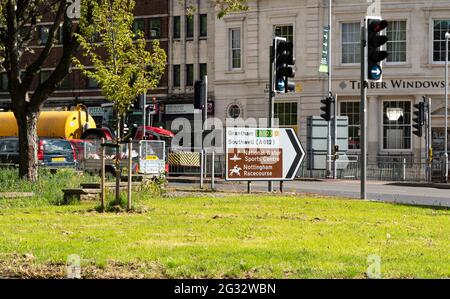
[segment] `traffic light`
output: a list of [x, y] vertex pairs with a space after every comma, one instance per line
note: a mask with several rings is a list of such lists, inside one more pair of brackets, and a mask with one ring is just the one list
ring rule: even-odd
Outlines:
[[419, 137], [423, 137], [423, 129], [425, 118], [425, 103], [423, 102], [418, 103], [420, 104], [415, 104], [414, 107], [415, 108], [414, 112], [415, 118], [413, 118], [413, 123], [414, 121], [413, 127], [415, 130], [413, 134]]
[[204, 104], [204, 84], [203, 80], [198, 80], [200, 81], [196, 81], [194, 85], [194, 108], [197, 109], [202, 109]]
[[293, 43], [289, 42], [284, 39], [277, 38], [275, 39], [274, 60], [275, 84], [275, 91], [279, 93], [286, 93], [295, 91], [295, 85], [293, 82], [289, 82], [289, 78], [295, 78], [295, 72], [294, 68], [295, 64], [295, 59], [293, 55]]
[[332, 97], [327, 97], [323, 99], [322, 98], [321, 103], [324, 105], [320, 108], [322, 112], [325, 112], [320, 115], [324, 120], [329, 121], [331, 120], [331, 113]]
[[388, 55], [387, 51], [381, 50], [381, 47], [386, 44], [388, 40], [387, 36], [381, 35], [381, 31], [387, 28], [388, 22], [385, 20], [371, 18], [367, 18], [367, 50], [368, 79], [377, 81], [381, 80], [383, 71], [382, 70], [382, 61], [386, 59]]

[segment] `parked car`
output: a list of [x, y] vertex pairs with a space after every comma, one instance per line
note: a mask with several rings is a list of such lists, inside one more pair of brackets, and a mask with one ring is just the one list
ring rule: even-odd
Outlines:
[[[64, 139], [50, 138], [40, 138], [38, 141], [38, 155], [39, 165], [51, 169], [70, 167], [76, 167], [77, 163], [75, 151], [70, 142]], [[18, 138], [14, 137], [0, 138], [0, 163], [11, 164], [19, 164], [19, 145]]]
[[1, 139], [0, 140], [0, 164], [12, 165], [20, 163], [19, 162], [19, 154], [18, 139], [16, 138], [3, 138]]

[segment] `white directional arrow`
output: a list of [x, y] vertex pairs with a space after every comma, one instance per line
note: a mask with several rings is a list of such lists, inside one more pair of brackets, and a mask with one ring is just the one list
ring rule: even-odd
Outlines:
[[281, 129], [284, 130], [280, 132], [280, 144], [283, 148], [283, 173], [284, 179], [289, 180], [293, 180], [296, 174], [306, 155], [304, 150], [298, 138], [293, 129]]
[[379, 68], [381, 67], [375, 66], [371, 69], [371, 73], [374, 79], [375, 78], [380, 78], [382, 73], [381, 69]]

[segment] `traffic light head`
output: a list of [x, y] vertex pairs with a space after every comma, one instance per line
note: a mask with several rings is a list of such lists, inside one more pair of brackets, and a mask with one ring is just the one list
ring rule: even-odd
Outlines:
[[385, 20], [373, 18], [368, 18], [367, 21], [367, 67], [368, 79], [377, 81], [381, 80], [382, 76], [382, 61], [386, 59], [388, 55], [387, 51], [379, 49], [388, 42], [387, 36], [381, 35], [381, 32], [388, 27], [388, 22]]
[[369, 19], [368, 24], [368, 30], [378, 33], [382, 31], [388, 27], [388, 23], [386, 20], [374, 19]]
[[293, 43], [289, 42], [284, 39], [276, 38], [275, 41], [274, 63], [275, 83], [275, 91], [281, 93], [286, 93], [290, 92], [295, 91], [295, 83], [289, 82], [289, 78], [295, 78], [295, 72], [294, 67], [296, 62], [293, 53]]
[[414, 121], [413, 127], [414, 129], [413, 134], [419, 137], [423, 137], [423, 128], [425, 120], [425, 103], [423, 102], [418, 103], [420, 104], [415, 104], [414, 107], [414, 114], [413, 123]]
[[331, 120], [331, 111], [332, 99], [331, 97], [327, 97], [321, 100], [322, 106], [321, 108], [320, 108], [323, 113], [320, 115], [324, 120], [329, 121]]
[[202, 109], [204, 104], [204, 84], [203, 80], [199, 80], [201, 81], [196, 81], [194, 85], [194, 108], [197, 109]]

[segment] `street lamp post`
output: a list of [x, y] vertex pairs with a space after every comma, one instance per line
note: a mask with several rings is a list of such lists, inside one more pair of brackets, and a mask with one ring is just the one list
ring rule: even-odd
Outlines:
[[445, 120], [444, 143], [444, 179], [445, 183], [448, 183], [448, 128], [448, 95], [449, 77], [448, 73], [449, 55], [449, 46], [450, 32], [445, 33], [445, 40], [446, 44], [445, 51], [445, 98], [444, 102], [445, 108]]

